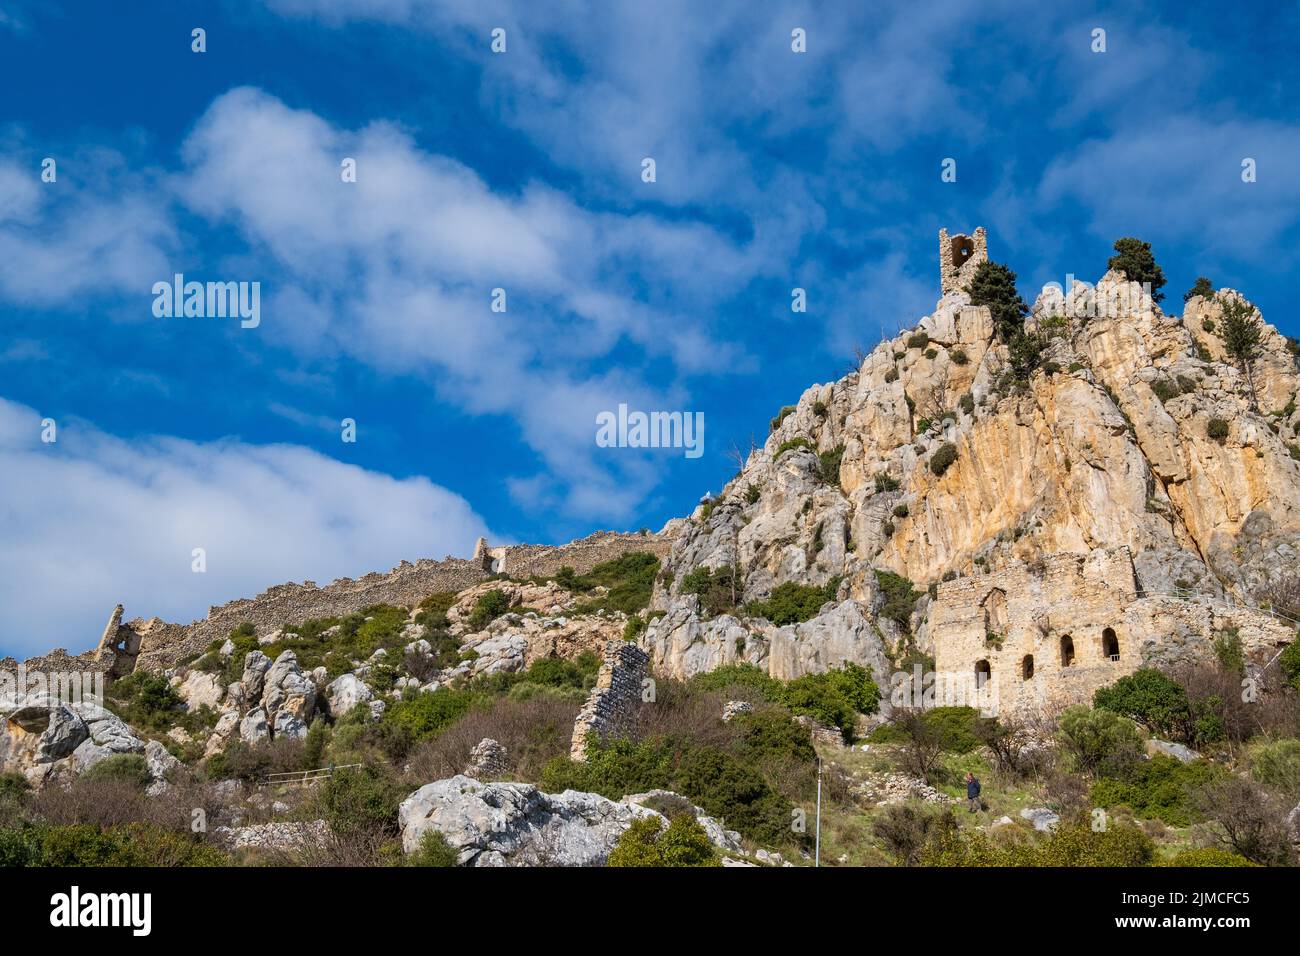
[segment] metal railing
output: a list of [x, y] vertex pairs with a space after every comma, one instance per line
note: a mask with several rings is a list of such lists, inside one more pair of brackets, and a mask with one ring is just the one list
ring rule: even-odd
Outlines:
[[319, 780], [328, 779], [337, 770], [362, 767], [362, 763], [355, 763], [344, 765], [331, 765], [327, 767], [301, 771], [281, 772], [269, 774], [257, 782], [259, 786], [265, 786], [289, 784], [305, 784]]

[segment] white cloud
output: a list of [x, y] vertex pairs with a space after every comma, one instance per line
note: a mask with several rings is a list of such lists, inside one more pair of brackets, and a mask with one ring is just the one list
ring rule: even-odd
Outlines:
[[[469, 554], [485, 525], [463, 498], [422, 478], [398, 479], [340, 462], [303, 447], [283, 444], [259, 446], [232, 440], [198, 443], [165, 436], [120, 440], [80, 420], [61, 421], [57, 443], [42, 444], [38, 410], [0, 398], [0, 582], [0, 606], [4, 609], [0, 648], [19, 657], [62, 646], [75, 653], [93, 647], [114, 604], [123, 602], [128, 616], [158, 616], [181, 622], [203, 617], [211, 605], [254, 594], [277, 582], [310, 579], [322, 584], [341, 576], [355, 576], [417, 558]], [[191, 572], [191, 551], [206, 548], [207, 573]]]

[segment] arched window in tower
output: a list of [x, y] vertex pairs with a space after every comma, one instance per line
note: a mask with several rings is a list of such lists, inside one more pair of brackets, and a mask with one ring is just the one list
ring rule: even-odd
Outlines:
[[982, 603], [984, 614], [985, 635], [1005, 636], [1008, 620], [1007, 601], [1005, 592], [998, 588], [994, 588], [986, 596]]
[[975, 663], [976, 688], [981, 689], [986, 685], [991, 678], [991, 665], [987, 659], [981, 659]]
[[1075, 652], [1073, 642], [1070, 635], [1064, 635], [1059, 639], [1061, 667], [1068, 667], [1073, 665], [1075, 658]]
[[1111, 661], [1120, 661], [1120, 651], [1119, 644], [1116, 633], [1112, 628], [1105, 628], [1102, 634], [1102, 648], [1103, 656]]
[[1033, 678], [1034, 674], [1034, 660], [1033, 655], [1025, 655], [1022, 661], [1022, 679], [1029, 680]]

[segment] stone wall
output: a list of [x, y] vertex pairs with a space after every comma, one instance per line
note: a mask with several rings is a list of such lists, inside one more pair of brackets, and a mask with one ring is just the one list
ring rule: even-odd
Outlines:
[[1210, 601], [1140, 596], [1129, 550], [1124, 547], [1048, 556], [1039, 565], [1020, 564], [997, 572], [941, 584], [928, 621], [933, 635], [938, 683], [961, 692], [982, 688], [984, 696], [967, 702], [999, 711], [1051, 714], [1073, 704], [1090, 702], [1094, 691], [1142, 667], [1172, 668], [1212, 659], [1214, 638], [1227, 629], [1235, 629], [1248, 658], [1263, 662], [1292, 639], [1294, 626], [1255, 610]]
[[928, 621], [934, 640], [936, 670], [947, 687], [971, 689], [979, 685], [992, 695], [991, 705], [1001, 712], [1024, 710], [1047, 711], [1090, 699], [1092, 692], [1141, 666], [1140, 640], [1125, 623], [1124, 609], [1137, 598], [1136, 579], [1127, 547], [1080, 554], [1053, 554], [1037, 565], [1020, 564], [992, 573], [941, 584]]
[[654, 534], [602, 532], [558, 546], [520, 545], [490, 548], [481, 540], [472, 559], [448, 557], [440, 561], [425, 559], [415, 563], [405, 562], [387, 573], [374, 572], [357, 579], [343, 578], [321, 588], [313, 582], [279, 584], [250, 599], [240, 599], [210, 609], [206, 619], [182, 626], [136, 619], [125, 626], [142, 631], [137, 666], [156, 671], [170, 667], [183, 658], [203, 651], [214, 639], [226, 637], [232, 629], [247, 621], [263, 632], [315, 618], [342, 617], [376, 604], [414, 606], [434, 591], [461, 591], [490, 578], [492, 561], [501, 562], [499, 572], [515, 577], [554, 575], [565, 564], [582, 573], [603, 562], [633, 551], [648, 551], [663, 557], [671, 547], [671, 540]]
[[571, 746], [571, 759], [580, 762], [585, 760], [588, 740], [600, 739], [625, 727], [640, 705], [644, 679], [648, 673], [649, 656], [634, 643], [623, 641], [611, 641], [606, 644], [603, 661], [593, 690], [576, 719]]
[[[964, 290], [969, 283], [980, 263], [988, 260], [986, 233], [984, 227], [977, 227], [972, 238], [961, 234], [950, 237], [946, 229], [941, 229], [939, 235], [939, 247], [941, 288], [943, 295]], [[963, 241], [971, 243], [971, 255], [958, 266], [954, 253], [954, 245]]]

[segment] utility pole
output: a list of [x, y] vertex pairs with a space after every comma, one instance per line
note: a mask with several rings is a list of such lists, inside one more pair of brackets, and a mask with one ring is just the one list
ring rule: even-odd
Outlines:
[[820, 867], [820, 834], [821, 812], [822, 770], [822, 762], [819, 754], [817, 764], [817, 792], [816, 815], [815, 856], [815, 867]]

